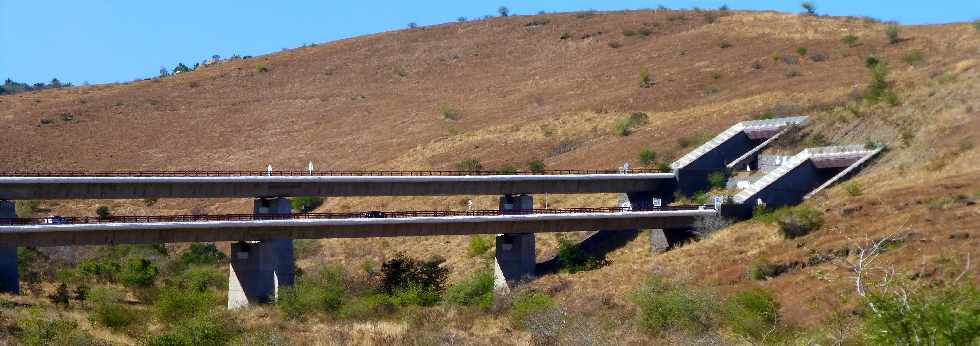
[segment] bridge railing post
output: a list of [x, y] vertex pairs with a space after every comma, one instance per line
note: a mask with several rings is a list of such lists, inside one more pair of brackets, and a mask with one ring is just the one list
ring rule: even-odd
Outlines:
[[[252, 241], [242, 241], [232, 244], [229, 275], [228, 308], [234, 309], [257, 303], [263, 303], [274, 301], [278, 296], [279, 285], [292, 285], [294, 281], [294, 261], [293, 244], [291, 239]], [[257, 198], [254, 202], [254, 214], [289, 214], [291, 210], [291, 204], [288, 198]]]
[[[0, 293], [6, 293], [19, 294], [19, 277], [17, 251], [17, 246], [2, 246], [0, 249]], [[14, 201], [4, 200], [0, 200], [0, 218], [17, 218], [16, 210]]]
[[[495, 241], [495, 264], [494, 268], [495, 278], [495, 289], [505, 291], [509, 290], [510, 286], [533, 277], [535, 273], [536, 262], [535, 251], [535, 238], [534, 233], [514, 233], [510, 234], [497, 234]], [[513, 211], [528, 211], [533, 209], [533, 197], [527, 193], [518, 195], [505, 195], [500, 197], [500, 211], [504, 212]]]

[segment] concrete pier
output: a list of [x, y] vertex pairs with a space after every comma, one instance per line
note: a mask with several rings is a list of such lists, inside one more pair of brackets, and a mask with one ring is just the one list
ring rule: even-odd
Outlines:
[[[497, 234], [495, 241], [495, 289], [506, 291], [513, 285], [521, 281], [532, 278], [535, 274], [536, 259], [535, 252], [535, 238], [533, 233]], [[533, 209], [533, 197], [524, 193], [520, 195], [505, 195], [500, 198], [500, 211], [517, 210], [528, 210]]]
[[[19, 274], [17, 258], [17, 246], [0, 246], [0, 293], [6, 293], [19, 294]], [[16, 218], [15, 201], [0, 200], [0, 218]]]
[[[647, 209], [654, 206], [653, 199], [656, 198], [661, 200], [661, 206], [665, 205], [673, 199], [673, 196], [665, 192], [660, 193], [652, 192], [644, 192], [640, 193], [629, 193], [625, 194], [628, 202], [628, 206], [639, 209]], [[666, 251], [669, 247], [669, 243], [664, 229], [649, 229], [649, 236], [652, 253], [660, 253]]]
[[[292, 240], [287, 239], [279, 240], [251, 241], [242, 241], [232, 244], [229, 275], [228, 308], [234, 309], [257, 303], [264, 303], [272, 301], [278, 296], [278, 289], [280, 285], [292, 285], [294, 281], [294, 257]], [[286, 198], [259, 198], [254, 200], [254, 214], [287, 214], [291, 212], [290, 200]]]

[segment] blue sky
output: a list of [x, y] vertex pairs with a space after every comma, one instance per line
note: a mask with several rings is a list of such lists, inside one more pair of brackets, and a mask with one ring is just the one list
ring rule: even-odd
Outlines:
[[[213, 55], [259, 55], [299, 46], [305, 43], [319, 43], [364, 34], [404, 28], [410, 22], [426, 25], [452, 21], [459, 17], [476, 18], [495, 13], [501, 4], [517, 14], [561, 11], [653, 8], [662, 5], [672, 8], [715, 8], [724, 4], [734, 9], [767, 9], [800, 12], [800, 1], [695, 1], [647, 0], [601, 1], [568, 0], [524, 1], [327, 1], [173, 0], [161, 2], [132, 0], [0, 0], [0, 78], [32, 83], [59, 78], [62, 82], [83, 83], [99, 83], [127, 81], [156, 75], [161, 66], [172, 68], [178, 61], [189, 65]], [[980, 1], [842, 0], [827, 1], [811, 0], [817, 5], [819, 13], [833, 15], [859, 15], [911, 24], [969, 21], [980, 18]]]

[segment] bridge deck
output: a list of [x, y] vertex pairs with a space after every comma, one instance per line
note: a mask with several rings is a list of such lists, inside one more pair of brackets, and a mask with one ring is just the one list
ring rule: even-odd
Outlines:
[[490, 195], [528, 193], [620, 193], [656, 190], [664, 180], [674, 179], [674, 174], [631, 170], [628, 174], [605, 171], [591, 171], [596, 173], [581, 174], [556, 172], [483, 175], [480, 171], [473, 175], [382, 175], [389, 172], [374, 172], [378, 175], [239, 175], [193, 175], [147, 176], [143, 175], [43, 176], [20, 173], [0, 174], [0, 199], [16, 200], [31, 199], [114, 199], [179, 198], [322, 196], [412, 196], [435, 195]]
[[[96, 245], [134, 243], [200, 242], [221, 241], [291, 239], [347, 238], [483, 234], [555, 232], [591, 230], [612, 230], [690, 227], [698, 217], [716, 215], [716, 210], [686, 207], [640, 211], [597, 211], [566, 210], [551, 212], [536, 210], [532, 213], [526, 212], [477, 215], [373, 217], [321, 218], [304, 218], [301, 213], [295, 217], [265, 220], [258, 216], [249, 220], [124, 222], [67, 224], [40, 224], [0, 226], [0, 246], [41, 246]], [[241, 214], [227, 219], [242, 219]]]

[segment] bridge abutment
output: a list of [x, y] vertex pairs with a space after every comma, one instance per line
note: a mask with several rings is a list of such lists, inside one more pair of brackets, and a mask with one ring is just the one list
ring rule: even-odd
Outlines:
[[[495, 280], [494, 287], [498, 290], [509, 290], [510, 286], [535, 276], [536, 257], [535, 252], [535, 237], [533, 233], [520, 233], [518, 234], [500, 234], [495, 237]], [[508, 211], [529, 210], [533, 209], [533, 199], [531, 195], [522, 194], [520, 195], [505, 195], [500, 197], [500, 211]]]
[[[229, 275], [228, 308], [234, 309], [257, 303], [264, 303], [274, 300], [278, 295], [278, 289], [280, 285], [292, 285], [294, 281], [294, 257], [292, 240], [288, 239], [280, 240], [254, 241], [242, 241], [232, 244]], [[254, 214], [289, 214], [291, 210], [291, 204], [289, 199], [280, 197], [278, 198], [257, 198], [254, 202]]]
[[[19, 294], [19, 276], [17, 256], [17, 246], [0, 246], [0, 293], [6, 293]], [[0, 218], [16, 218], [16, 210], [14, 201], [4, 200], [0, 200]]]

